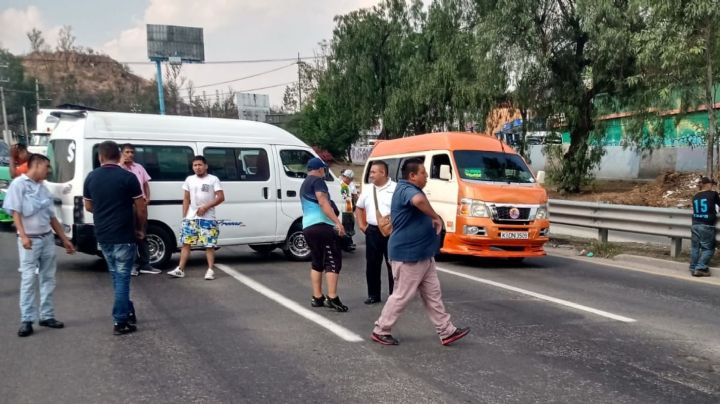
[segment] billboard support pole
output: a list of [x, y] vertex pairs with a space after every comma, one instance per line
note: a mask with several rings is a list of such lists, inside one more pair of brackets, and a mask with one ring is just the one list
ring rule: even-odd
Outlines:
[[164, 92], [162, 79], [162, 75], [161, 60], [157, 59], [155, 60], [156, 66], [156, 77], [158, 92], [159, 107], [160, 111], [160, 115], [165, 115], [165, 109]]

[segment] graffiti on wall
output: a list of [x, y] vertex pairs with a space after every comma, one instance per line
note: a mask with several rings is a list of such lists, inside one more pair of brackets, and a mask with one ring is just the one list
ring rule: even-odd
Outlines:
[[352, 146], [350, 150], [350, 155], [352, 163], [358, 165], [364, 165], [368, 158], [372, 150], [372, 146]]

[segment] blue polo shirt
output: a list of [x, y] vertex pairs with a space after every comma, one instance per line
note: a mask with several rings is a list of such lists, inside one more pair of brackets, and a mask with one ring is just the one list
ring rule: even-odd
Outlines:
[[393, 195], [391, 205], [391, 213], [393, 229], [388, 244], [388, 251], [389, 259], [393, 261], [412, 262], [420, 261], [434, 257], [438, 247], [439, 239], [432, 224], [432, 219], [413, 205], [411, 201], [414, 196], [423, 192], [420, 188], [405, 180], [400, 180]]
[[83, 197], [88, 200], [92, 201], [94, 226], [97, 242], [104, 244], [136, 243], [135, 232], [134, 199], [143, 197], [140, 184], [135, 175], [115, 164], [105, 164], [91, 172], [87, 177], [84, 184]]

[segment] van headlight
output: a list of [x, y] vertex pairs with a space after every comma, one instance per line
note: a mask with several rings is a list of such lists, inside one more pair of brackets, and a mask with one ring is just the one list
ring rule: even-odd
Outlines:
[[460, 201], [459, 210], [458, 214], [464, 216], [477, 217], [490, 217], [490, 211], [488, 206], [484, 202], [467, 198], [465, 198]]
[[542, 205], [538, 207], [536, 212], [535, 219], [539, 220], [548, 219], [549, 217], [548, 208], [547, 210], [547, 205]]
[[0, 180], [0, 188], [8, 188], [10, 183], [9, 181], [5, 180]]

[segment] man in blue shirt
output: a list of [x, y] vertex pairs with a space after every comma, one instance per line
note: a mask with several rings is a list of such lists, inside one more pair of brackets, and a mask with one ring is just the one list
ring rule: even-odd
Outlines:
[[100, 167], [92, 171], [85, 180], [83, 193], [85, 208], [93, 214], [95, 235], [112, 277], [115, 295], [113, 310], [114, 335], [122, 335], [136, 331], [136, 318], [133, 303], [129, 300], [130, 288], [130, 279], [136, 253], [136, 240], [143, 239], [147, 216], [146, 204], [140, 185], [135, 175], [120, 167], [120, 148], [114, 141], [105, 141], [98, 146]]
[[704, 176], [699, 181], [700, 192], [694, 195], [693, 200], [693, 211], [691, 233], [691, 260], [689, 268], [692, 276], [698, 277], [711, 275], [708, 265], [715, 252], [715, 229], [717, 214], [717, 208], [720, 207], [720, 197], [717, 192], [712, 189], [716, 184], [716, 181]]
[[[308, 173], [300, 189], [300, 196], [303, 212], [303, 233], [308, 246], [311, 252], [311, 281], [313, 292], [311, 303], [311, 307], [321, 307], [326, 306], [334, 309], [339, 312], [348, 312], [348, 307], [343, 304], [337, 294], [337, 286], [339, 274], [342, 266], [342, 253], [338, 244], [339, 238], [345, 235], [345, 230], [329, 196], [329, 191], [324, 179], [327, 166], [320, 158], [312, 158], [307, 164]], [[327, 298], [322, 294], [322, 279], [323, 271], [326, 275], [328, 289]]]
[[22, 174], [11, 183], [2, 207], [12, 215], [18, 237], [18, 247], [21, 278], [20, 294], [21, 326], [18, 332], [19, 337], [26, 337], [33, 333], [32, 325], [37, 316], [37, 308], [35, 298], [37, 281], [39, 280], [40, 304], [39, 325], [52, 328], [63, 328], [65, 324], [55, 319], [53, 296], [55, 287], [56, 261], [54, 231], [62, 242], [68, 254], [74, 253], [74, 247], [68, 239], [55, 215], [53, 197], [43, 183], [48, 174], [49, 162], [48, 158], [39, 154], [32, 154], [28, 160], [28, 174]]
[[399, 181], [392, 198], [391, 213], [393, 229], [388, 244], [388, 251], [394, 279], [393, 291], [386, 303], [371, 335], [372, 340], [384, 345], [396, 345], [400, 342], [389, 333], [410, 300], [419, 292], [427, 315], [433, 323], [443, 345], [448, 345], [462, 338], [469, 333], [470, 328], [457, 328], [452, 324], [444, 306], [434, 258], [440, 242], [439, 235], [442, 229], [442, 219], [433, 209], [423, 190], [427, 182], [427, 172], [421, 159], [409, 159], [402, 165], [402, 175], [403, 179]]

